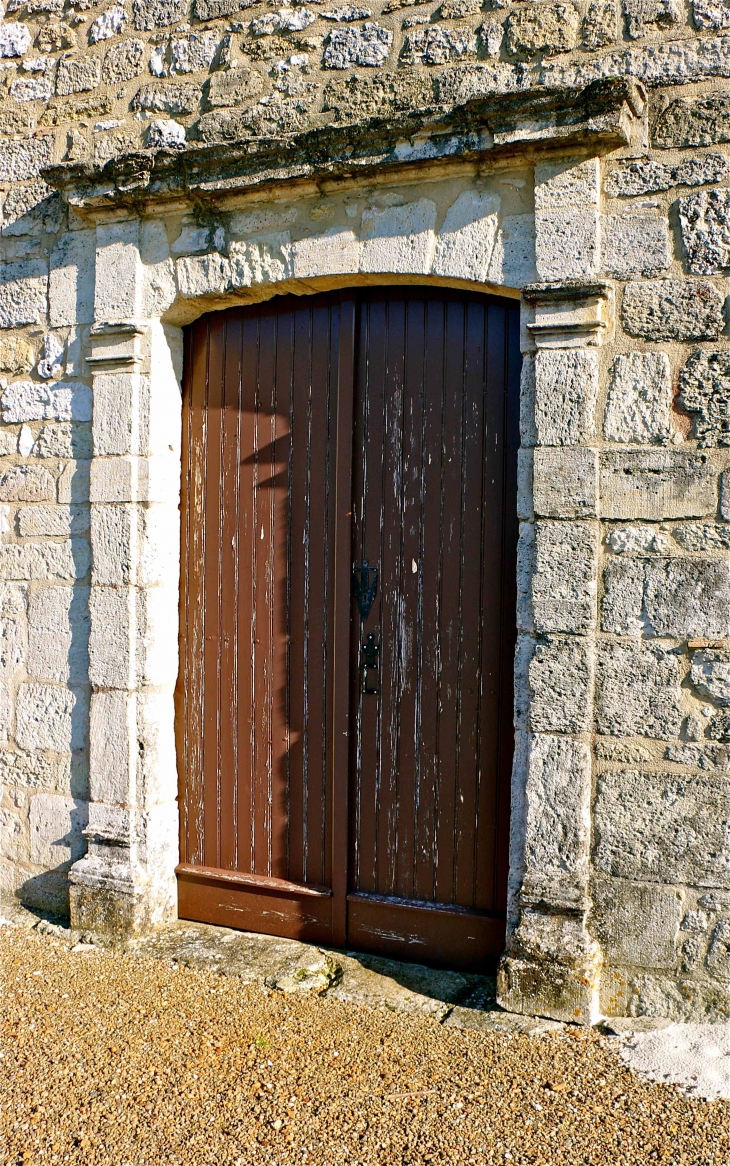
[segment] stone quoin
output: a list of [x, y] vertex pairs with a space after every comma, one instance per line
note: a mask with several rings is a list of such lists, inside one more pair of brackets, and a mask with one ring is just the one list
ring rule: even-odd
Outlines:
[[136, 0], [81, 10], [12, 3], [0, 27], [0, 204], [0, 892], [39, 911], [70, 914], [73, 927], [111, 942], [154, 928], [177, 914], [176, 866], [180, 863], [175, 695], [179, 663], [182, 330], [205, 314], [285, 295], [399, 284], [482, 292], [520, 304], [522, 362], [517, 473], [517, 637], [506, 928], [497, 995], [503, 1008], [586, 1024], [623, 1015], [710, 1021], [730, 1018], [730, 342], [730, 38], [724, 6], [539, 0], [375, 1], [366, 7], [214, 0]]

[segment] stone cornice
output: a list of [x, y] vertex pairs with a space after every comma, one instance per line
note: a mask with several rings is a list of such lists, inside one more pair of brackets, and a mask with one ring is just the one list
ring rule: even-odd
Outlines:
[[628, 79], [609, 79], [581, 88], [554, 89], [538, 87], [479, 97], [449, 108], [442, 106], [343, 125], [327, 125], [276, 138], [260, 137], [210, 145], [193, 143], [180, 150], [141, 150], [112, 159], [103, 166], [82, 162], [62, 163], [43, 170], [43, 177], [79, 210], [100, 213], [106, 208], [136, 208], [183, 199], [215, 200], [227, 194], [286, 183], [393, 173], [451, 160], [480, 161], [545, 150], [602, 152], [629, 144], [632, 130], [643, 113], [644, 96], [642, 88]]

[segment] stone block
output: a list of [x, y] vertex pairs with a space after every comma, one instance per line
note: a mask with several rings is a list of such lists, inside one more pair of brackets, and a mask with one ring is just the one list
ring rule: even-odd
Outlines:
[[136, 553], [143, 525], [143, 517], [138, 507], [125, 505], [95, 505], [92, 512], [91, 524], [93, 555], [92, 580], [94, 584], [109, 585], [121, 585], [136, 582]]
[[683, 16], [683, 11], [678, 0], [622, 0], [622, 8], [625, 19], [627, 36], [632, 39], [639, 39], [660, 29], [668, 28], [679, 23]]
[[621, 635], [641, 635], [644, 629], [644, 622], [642, 618], [645, 570], [644, 560], [635, 558], [609, 559], [604, 570], [604, 592], [601, 604], [601, 628], [605, 632]]
[[648, 450], [602, 451], [600, 458], [600, 511], [602, 517], [610, 519], [642, 519], [659, 520], [688, 517], [699, 517], [714, 513], [717, 506], [717, 481], [715, 471], [706, 454], [665, 449]]
[[475, 59], [478, 47], [477, 34], [470, 28], [451, 29], [437, 26], [411, 32], [406, 38], [399, 60], [406, 65], [443, 65], [453, 61]]
[[577, 894], [587, 875], [590, 831], [590, 799], [591, 773], [590, 750], [586, 744], [564, 737], [544, 734], [530, 737], [526, 786], [526, 816], [524, 858], [525, 880], [535, 888], [544, 887], [549, 896], [551, 881], [556, 894], [570, 893], [572, 887]]
[[124, 805], [130, 803], [135, 775], [136, 759], [132, 760], [136, 751], [136, 698], [125, 691], [94, 692], [91, 699], [90, 720], [90, 791], [93, 801], [111, 805]]
[[227, 258], [217, 253], [196, 257], [186, 257], [177, 260], [175, 266], [177, 285], [182, 298], [194, 298], [205, 295], [221, 295], [229, 289], [231, 282], [231, 265]]
[[56, 485], [54, 477], [44, 466], [36, 466], [25, 464], [12, 466], [0, 474], [0, 501], [22, 501], [35, 502], [55, 500], [56, 492]]
[[712, 560], [668, 559], [648, 561], [645, 568], [644, 602], [647, 627], [660, 636], [723, 638], [730, 635], [730, 562]]
[[566, 52], [576, 47], [580, 34], [580, 17], [573, 3], [536, 3], [517, 7], [511, 11], [505, 25], [507, 50], [510, 54], [531, 55], [541, 52], [555, 53]]
[[649, 276], [656, 275], [667, 269], [672, 261], [671, 239], [667, 219], [658, 216], [646, 214], [619, 214], [603, 216], [602, 224], [601, 254], [603, 270], [609, 275], [622, 279], [626, 279], [639, 275]]
[[94, 311], [96, 319], [108, 321], [129, 319], [139, 315], [141, 288], [141, 264], [139, 252], [139, 224], [137, 220], [124, 220], [97, 226], [97, 241], [94, 302]]
[[335, 69], [345, 69], [355, 66], [365, 66], [376, 67], [382, 64], [388, 57], [393, 40], [393, 32], [371, 21], [359, 27], [344, 27], [335, 29], [327, 36], [322, 61], [324, 68]]
[[28, 676], [34, 679], [84, 684], [88, 681], [89, 591], [88, 587], [51, 587], [32, 591], [29, 601], [28, 628]]
[[536, 210], [543, 210], [568, 207], [576, 208], [597, 209], [599, 205], [600, 189], [600, 162], [596, 157], [580, 162], [570, 159], [557, 162], [538, 162], [535, 166], [535, 190], [534, 197]]
[[596, 353], [588, 349], [569, 349], [565, 350], [543, 349], [535, 354], [535, 424], [537, 443], [546, 446], [556, 446], [581, 444], [591, 439], [595, 433], [595, 408], [598, 391], [598, 361]]
[[88, 425], [65, 422], [43, 425], [34, 443], [32, 450], [34, 456], [41, 458], [57, 458], [82, 460], [91, 458], [92, 452], [91, 432]]
[[134, 371], [96, 373], [94, 380], [93, 444], [95, 456], [135, 454], [142, 453], [146, 435], [138, 431], [144, 428], [144, 421], [139, 412], [145, 413], [145, 380]]
[[669, 102], [656, 119], [652, 136], [653, 144], [661, 148], [685, 148], [695, 146], [707, 146], [730, 141], [730, 95], [725, 91], [698, 98], [678, 98]]
[[618, 29], [617, 8], [615, 0], [591, 0], [587, 8], [582, 25], [582, 46], [589, 51], [594, 51], [614, 42], [618, 36]]
[[[597, 272], [600, 260], [599, 215], [596, 210], [561, 208], [535, 212], [536, 250], [536, 262], [539, 279], [547, 281], [561, 281], [567, 279], [586, 279]], [[540, 4], [533, 4], [528, 8], [538, 8]]]
[[131, 38], [120, 42], [110, 47], [107, 51], [103, 60], [101, 78], [104, 84], [118, 85], [130, 80], [139, 75], [142, 71], [144, 66], [145, 42], [139, 39]]
[[536, 403], [536, 387], [535, 354], [524, 354], [522, 362], [520, 385], [520, 443], [523, 450], [538, 444], [535, 413]]
[[356, 273], [359, 268], [359, 240], [352, 230], [342, 227], [334, 227], [322, 233], [296, 241], [291, 247], [291, 263], [292, 273], [295, 278], [314, 278], [318, 276]]
[[730, 652], [722, 649], [703, 649], [692, 654], [690, 674], [692, 683], [700, 694], [711, 698], [722, 706], [730, 706]]
[[727, 521], [730, 520], [730, 471], [725, 470], [719, 477], [719, 503], [720, 517]]
[[599, 774], [594, 812], [594, 862], [598, 869], [616, 877], [668, 884], [676, 883], [707, 887], [730, 887], [730, 794], [726, 777], [704, 773], [701, 777], [682, 774], [665, 774], [625, 770], [612, 770]]
[[[133, 0], [132, 9], [135, 28], [139, 30], [151, 30], [157, 27], [165, 27], [187, 19], [188, 5], [187, 0]], [[224, 13], [236, 11], [245, 5], [238, 2], [234, 7]], [[202, 16], [198, 10], [198, 17], [202, 20], [212, 18], [208, 16]], [[196, 0], [199, 10], [201, 2], [205, 4], [206, 0]], [[216, 0], [211, 0], [214, 5]]]
[[611, 377], [603, 427], [604, 436], [608, 441], [638, 443], [663, 443], [671, 439], [672, 378], [669, 360], [665, 353], [631, 353], [615, 357], [611, 370]]
[[580, 733], [590, 730], [591, 722], [594, 664], [593, 645], [585, 639], [563, 639], [552, 637], [536, 644], [527, 671], [529, 692], [528, 727], [535, 733]]
[[609, 962], [649, 968], [666, 969], [674, 967], [677, 961], [677, 941], [683, 906], [682, 893], [671, 887], [662, 887], [655, 884], [603, 879], [598, 879], [592, 889], [593, 909], [590, 926], [600, 943]]
[[24, 624], [21, 617], [17, 616], [0, 618], [0, 678], [4, 684], [11, 680], [15, 672], [26, 659], [27, 638]]
[[51, 384], [46, 382], [16, 381], [2, 391], [2, 420], [7, 424], [46, 419], [53, 420], [91, 421], [92, 400], [90, 387], [80, 382], [58, 382]]
[[138, 664], [140, 684], [160, 687], [167, 686], [172, 689], [176, 683], [178, 671], [178, 644], [179, 626], [178, 603], [178, 583], [175, 579], [173, 587], [148, 587], [141, 592], [142, 601], [138, 605], [141, 635], [141, 650]]
[[8, 90], [10, 97], [16, 102], [37, 101], [46, 101], [52, 97], [54, 92], [53, 82], [52, 75], [38, 75], [30, 77], [19, 77], [10, 83]]
[[434, 78], [416, 73], [401, 74], [390, 72], [367, 77], [350, 76], [343, 80], [330, 81], [324, 88], [323, 110], [333, 112], [335, 122], [345, 123], [376, 115], [381, 115], [386, 111], [391, 113], [406, 112], [429, 107], [434, 103]]
[[34, 346], [22, 335], [12, 335], [8, 336], [0, 336], [0, 370], [13, 375], [18, 375], [29, 372], [36, 363], [36, 356]]
[[51, 164], [53, 160], [53, 134], [45, 134], [32, 138], [19, 139], [5, 138], [0, 140], [0, 181], [7, 183], [15, 183], [38, 177], [42, 168]]
[[693, 435], [698, 441], [700, 447], [730, 446], [730, 354], [723, 352], [709, 352], [700, 350], [690, 356], [680, 373], [679, 384], [678, 404], [691, 414], [693, 419]]
[[509, 215], [503, 218], [490, 264], [488, 275], [489, 281], [509, 287], [521, 288], [537, 279], [535, 232], [535, 219], [533, 214]]
[[596, 514], [598, 491], [598, 458], [595, 450], [578, 448], [537, 448], [534, 452], [534, 507], [536, 515], [543, 517], [558, 517], [571, 518], [590, 517]]
[[89, 498], [91, 502], [176, 502], [179, 498], [179, 484], [180, 472], [179, 459], [172, 454], [146, 458], [131, 457], [95, 458], [91, 461]]
[[183, 74], [207, 71], [212, 64], [221, 42], [219, 32], [214, 29], [210, 29], [199, 32], [194, 32], [182, 37], [176, 37], [171, 39], [169, 47], [170, 57], [170, 74]]
[[22, 508], [18, 512], [18, 527], [20, 535], [27, 538], [46, 536], [67, 538], [71, 536], [86, 533], [89, 528], [89, 507], [84, 505], [46, 506], [36, 505]]
[[443, 224], [436, 238], [432, 274], [481, 282], [486, 280], [498, 230], [498, 215], [500, 200], [497, 195], [465, 190], [447, 209]]
[[627, 284], [624, 293], [621, 312], [622, 326], [631, 335], [645, 338], [653, 341], [713, 339], [719, 336], [724, 327], [723, 296], [713, 284], [699, 280], [656, 280]]
[[678, 211], [684, 252], [687, 258], [689, 270], [697, 274], [712, 274], [720, 272], [730, 264], [730, 190], [724, 189], [692, 194], [679, 200]]
[[20, 685], [17, 696], [16, 711], [16, 739], [21, 748], [29, 750], [44, 749], [59, 753], [70, 752], [84, 747], [88, 717], [88, 698], [85, 688], [71, 689], [59, 685], [28, 683]]
[[86, 843], [82, 832], [88, 821], [88, 804], [83, 801], [46, 793], [40, 793], [33, 796], [30, 803], [30, 860], [36, 865], [51, 869], [76, 860], [86, 851]]
[[730, 549], [730, 526], [725, 524], [707, 523], [689, 523], [673, 529], [672, 536], [677, 543], [685, 549], [694, 552], [702, 552], [712, 550], [725, 550]]
[[149, 84], [141, 87], [132, 100], [132, 108], [137, 111], [150, 114], [159, 113], [164, 113], [172, 115], [183, 115], [197, 111], [201, 93], [195, 85], [167, 82], [169, 83]]
[[100, 41], [109, 39], [120, 32], [127, 18], [126, 12], [122, 6], [115, 5], [101, 13], [92, 23], [89, 28], [88, 37], [90, 43], [94, 44]]
[[61, 327], [76, 324], [87, 324], [94, 321], [94, 275], [96, 232], [92, 230], [71, 231], [57, 239], [51, 252], [49, 290], [49, 316], [52, 327]]
[[232, 242], [229, 249], [230, 263], [230, 280], [233, 287], [246, 287], [263, 283], [276, 283], [291, 277], [293, 273], [290, 231], [274, 233], [244, 242]]
[[44, 323], [46, 315], [47, 285], [47, 262], [40, 260], [31, 260], [26, 262], [14, 262], [0, 263], [0, 328], [17, 328], [25, 325]]
[[518, 622], [520, 627], [542, 634], [559, 633], [587, 634], [596, 627], [596, 610], [598, 547], [598, 532], [596, 524], [588, 522], [556, 522], [545, 521], [522, 527], [518, 550]]
[[92, 90], [98, 87], [101, 79], [101, 63], [98, 57], [87, 56], [78, 58], [72, 57], [63, 57], [59, 62], [56, 75], [56, 93], [61, 97]]
[[695, 27], [702, 29], [725, 29], [730, 28], [730, 7], [725, 0], [693, 0], [692, 7], [692, 14]]
[[236, 106], [246, 101], [255, 99], [261, 95], [264, 89], [264, 79], [258, 71], [242, 66], [226, 71], [215, 72], [206, 83], [204, 90], [208, 105], [214, 108]]
[[677, 736], [682, 720], [679, 662], [677, 656], [658, 647], [608, 643], [599, 643], [597, 652], [596, 675], [596, 724], [600, 734], [616, 736], [644, 736], [667, 740]]
[[89, 640], [89, 680], [94, 687], [117, 689], [127, 691], [135, 689], [138, 680], [136, 662], [132, 645], [136, 642], [135, 607], [132, 602], [133, 595], [130, 589], [94, 586], [91, 590], [90, 601], [91, 630]]
[[723, 919], [718, 921], [713, 932], [705, 961], [705, 966], [711, 975], [726, 981], [730, 981], [730, 919]]
[[517, 514], [519, 519], [530, 521], [534, 519], [533, 495], [534, 465], [534, 449], [519, 449], [517, 456]]
[[58, 579], [65, 580], [81, 579], [87, 574], [90, 566], [90, 549], [88, 541], [81, 539], [72, 539], [62, 543], [27, 543], [23, 545], [11, 544], [0, 545], [0, 579], [25, 581]]
[[680, 185], [695, 186], [716, 182], [725, 177], [730, 169], [729, 161], [722, 154], [707, 154], [703, 156], [686, 158], [675, 165], [664, 163], [650, 156], [622, 161], [616, 169], [611, 170], [604, 183], [605, 193], [610, 197], [628, 197], [667, 190]]
[[32, 36], [31, 32], [27, 25], [19, 22], [7, 22], [0, 27], [0, 57], [7, 58], [23, 57], [30, 47]]
[[366, 208], [362, 217], [360, 260], [360, 271], [411, 274], [427, 274], [430, 270], [434, 255], [435, 241], [436, 204], [428, 199], [421, 199], [415, 202], [380, 209], [376, 207]]

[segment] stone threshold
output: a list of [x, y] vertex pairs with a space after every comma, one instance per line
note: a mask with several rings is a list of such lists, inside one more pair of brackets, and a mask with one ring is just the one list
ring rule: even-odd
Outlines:
[[[513, 1035], [539, 1036], [560, 1032], [570, 1026], [561, 1022], [502, 1011], [496, 1003], [496, 981], [494, 977], [449, 971], [348, 951], [325, 949], [303, 942], [180, 920], [143, 937], [127, 942], [123, 950], [145, 957], [166, 960], [195, 970], [235, 977], [247, 984], [258, 984], [262, 989], [290, 993], [311, 993], [347, 1004], [430, 1018], [447, 1027]], [[41, 917], [20, 906], [0, 905], [0, 925], [29, 928], [67, 942], [71, 951], [84, 951], [94, 947], [85, 934], [71, 931], [63, 921]]]

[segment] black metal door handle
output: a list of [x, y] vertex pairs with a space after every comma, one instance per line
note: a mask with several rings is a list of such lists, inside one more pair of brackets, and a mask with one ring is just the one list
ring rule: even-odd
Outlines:
[[362, 622], [366, 621], [376, 597], [378, 581], [378, 569], [369, 565], [368, 559], [364, 558], [360, 566], [354, 565], [352, 573], [352, 588]]
[[369, 695], [378, 695], [377, 678], [374, 687], [370, 680], [370, 674], [373, 672], [378, 673], [379, 669], [379, 646], [376, 642], [374, 633], [370, 632], [366, 638], [362, 645], [363, 693]]

